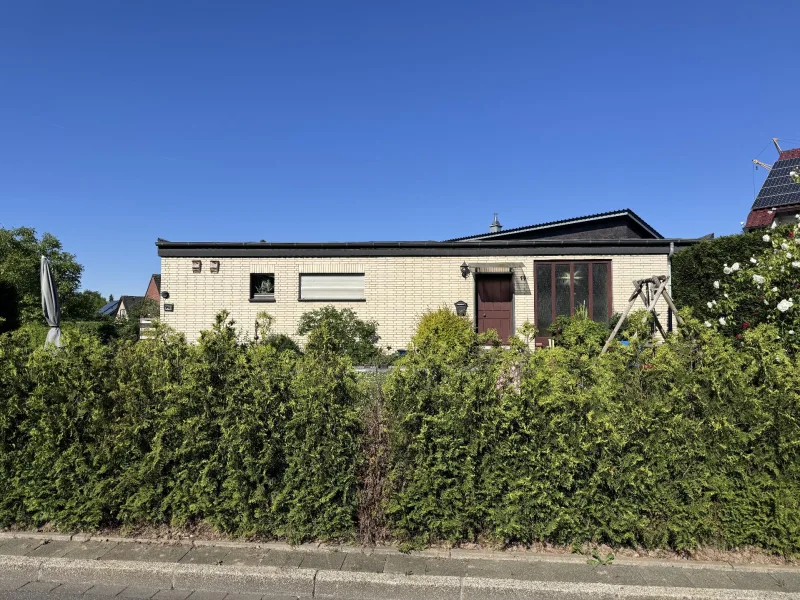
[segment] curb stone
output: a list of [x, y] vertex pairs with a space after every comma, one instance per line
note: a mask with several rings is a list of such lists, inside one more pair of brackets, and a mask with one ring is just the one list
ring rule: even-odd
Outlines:
[[0, 572], [16, 579], [25, 578], [32, 582], [92, 583], [98, 586], [157, 586], [163, 589], [194, 589], [211, 591], [264, 594], [274, 593], [323, 598], [349, 598], [353, 600], [372, 600], [377, 597], [395, 600], [465, 600], [508, 599], [566, 600], [590, 597], [602, 600], [618, 599], [639, 600], [798, 600], [800, 593], [731, 589], [668, 587], [512, 580], [466, 577], [386, 574], [269, 567], [230, 567], [173, 563], [158, 564], [127, 561], [74, 560], [58, 558], [39, 560], [26, 557], [0, 556]]
[[[17, 531], [7, 532], [0, 531], [0, 545], [4, 539], [34, 539], [77, 542], [104, 541], [128, 544], [144, 544], [193, 547], [212, 546], [235, 548], [273, 549], [297, 552], [322, 553], [340, 552], [382, 555], [400, 555], [425, 558], [437, 558], [516, 561], [586, 564], [587, 559], [585, 555], [544, 553], [529, 551], [519, 551], [513, 552], [484, 550], [431, 548], [403, 553], [395, 546], [379, 546], [371, 547], [349, 544], [335, 544], [309, 543], [295, 546], [282, 541], [252, 542], [221, 540], [196, 540], [191, 538], [167, 539], [97, 535], [82, 533], [67, 534]], [[675, 559], [661, 559], [646, 557], [619, 557], [614, 560], [614, 565], [676, 567], [694, 569], [701, 569], [770, 572], [787, 571], [798, 572], [799, 565], [736, 563], [722, 561], [698, 561]]]

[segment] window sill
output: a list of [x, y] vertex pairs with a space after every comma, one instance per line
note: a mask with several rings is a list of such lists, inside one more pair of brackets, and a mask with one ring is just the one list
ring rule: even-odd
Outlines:
[[274, 297], [261, 297], [259, 298], [253, 297], [249, 299], [249, 302], [254, 303], [273, 303], [277, 301]]

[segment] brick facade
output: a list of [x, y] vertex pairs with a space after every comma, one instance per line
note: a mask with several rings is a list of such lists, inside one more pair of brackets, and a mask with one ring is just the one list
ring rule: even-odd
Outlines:
[[[632, 291], [632, 280], [669, 273], [667, 254], [641, 255], [544, 256], [412, 257], [305, 258], [202, 258], [201, 273], [192, 273], [192, 258], [161, 257], [161, 289], [169, 294], [169, 300], [161, 300], [162, 320], [194, 342], [202, 330], [210, 328], [219, 310], [228, 309], [243, 335], [252, 337], [257, 313], [265, 311], [274, 317], [274, 331], [294, 336], [301, 313], [329, 304], [342, 308], [351, 308], [362, 318], [376, 320], [379, 325], [380, 345], [406, 349], [420, 316], [426, 312], [444, 306], [452, 309], [455, 302], [461, 299], [469, 304], [467, 315], [474, 320], [475, 293], [473, 275], [462, 278], [460, 264], [505, 263], [514, 264], [514, 328], [534, 319], [534, 262], [558, 260], [610, 260], [612, 265], [613, 311], [623, 311]], [[365, 273], [365, 300], [361, 302], [299, 302], [299, 273]], [[273, 273], [275, 277], [275, 302], [250, 302], [250, 273]], [[219, 260], [219, 273], [210, 272], [211, 260]], [[165, 312], [164, 303], [174, 304], [174, 312]], [[658, 306], [659, 314], [666, 315], [666, 305]]]

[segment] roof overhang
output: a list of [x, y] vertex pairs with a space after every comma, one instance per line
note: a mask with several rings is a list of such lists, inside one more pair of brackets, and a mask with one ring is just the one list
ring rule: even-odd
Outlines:
[[160, 240], [156, 243], [159, 257], [230, 258], [272, 258], [383, 257], [495, 256], [596, 255], [667, 254], [672, 251], [693, 245], [700, 240], [683, 238], [669, 239], [657, 239], [585, 240], [507, 240], [436, 242], [429, 241], [413, 242], [345, 242], [317, 243], [215, 242], [172, 242]]

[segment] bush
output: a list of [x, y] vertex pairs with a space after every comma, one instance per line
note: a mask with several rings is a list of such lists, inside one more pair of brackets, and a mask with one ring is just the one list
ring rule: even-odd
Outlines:
[[582, 353], [594, 355], [599, 354], [610, 333], [609, 327], [604, 323], [591, 320], [585, 307], [579, 307], [574, 316], [558, 316], [550, 328], [556, 344], [569, 348], [576, 349]]
[[478, 338], [470, 322], [444, 308], [424, 316], [399, 367], [390, 374], [386, 387], [391, 464], [389, 474], [390, 494], [386, 511], [390, 529], [403, 540], [409, 540], [418, 545], [440, 540], [455, 541], [475, 538], [481, 528], [480, 484], [476, 470], [483, 444], [480, 433], [484, 406], [496, 395], [500, 350], [496, 348], [484, 353], [480, 351]]
[[759, 250], [744, 262], [726, 262], [719, 266], [712, 287], [713, 293], [708, 297], [706, 326], [715, 328], [729, 336], [741, 339], [745, 331], [760, 323], [768, 323], [775, 326], [777, 333], [785, 346], [795, 352], [800, 348], [800, 307], [795, 305], [795, 299], [800, 303], [800, 232], [798, 224], [771, 229], [769, 233], [762, 233]]
[[[773, 331], [762, 326], [746, 334], [742, 350], [687, 315], [687, 324], [658, 349], [617, 345], [608, 354], [589, 359], [580, 344], [512, 356], [496, 349], [483, 354], [467, 350], [455, 357], [444, 347], [411, 350], [401, 369], [391, 373], [386, 387], [392, 455], [389, 521], [395, 535], [415, 546], [439, 539], [455, 542], [488, 539], [504, 543], [603, 543], [684, 550], [708, 543], [730, 548], [749, 543], [789, 555], [800, 551], [800, 449], [790, 441], [800, 434], [796, 363], [775, 344]], [[519, 385], [506, 385], [509, 365], [520, 365]]]
[[[71, 331], [65, 333], [65, 349], [32, 347], [24, 330], [0, 337], [0, 476], [6, 485], [0, 495], [0, 526], [51, 526], [70, 530], [116, 524], [128, 528], [164, 524], [180, 526], [203, 523], [223, 532], [239, 535], [288, 536], [292, 539], [352, 537], [355, 533], [356, 484], [354, 474], [359, 462], [358, 394], [348, 360], [310, 342], [311, 354], [298, 365], [295, 352], [280, 352], [268, 342], [241, 343], [232, 323], [223, 312], [195, 346], [160, 324], [154, 328], [154, 338], [137, 342], [121, 340], [111, 350], [96, 338]], [[323, 452], [320, 438], [327, 430], [329, 438]], [[317, 494], [303, 496], [313, 481]], [[311, 342], [319, 337], [314, 329], [310, 335]]]
[[707, 307], [707, 302], [716, 295], [712, 281], [719, 280], [723, 263], [732, 264], [736, 262], [745, 263], [754, 255], [763, 251], [762, 233], [751, 232], [742, 234], [721, 237], [702, 241], [675, 254], [672, 261], [672, 293], [678, 309], [688, 308], [700, 319], [706, 319], [713, 315]]
[[359, 411], [361, 403], [355, 378], [349, 359], [340, 355], [340, 341], [328, 322], [321, 321], [318, 327], [310, 332], [306, 353], [298, 362], [292, 386], [291, 414], [286, 423], [284, 442], [287, 466], [282, 489], [275, 501], [275, 510], [280, 513], [282, 524], [278, 531], [294, 542], [317, 538], [328, 539], [343, 539], [353, 537], [356, 528], [357, 490], [357, 475], [360, 437]]
[[304, 313], [300, 319], [297, 334], [306, 335], [318, 328], [324, 323], [336, 344], [338, 349], [352, 360], [353, 364], [360, 365], [366, 365], [373, 364], [379, 353], [375, 345], [378, 338], [377, 333], [377, 322], [360, 320], [352, 309], [337, 309], [332, 306], [326, 306], [319, 309]]
[[[592, 543], [686, 550], [706, 545], [730, 548], [751, 545], [788, 556], [800, 555], [800, 359], [781, 339], [780, 323], [762, 323], [744, 331], [741, 339], [730, 338], [686, 314], [686, 323], [660, 346], [615, 344], [607, 354], [597, 355], [599, 339], [581, 318], [565, 323], [562, 346], [532, 353], [522, 339], [512, 338], [508, 349], [486, 345], [467, 320], [442, 309], [424, 316], [407, 354], [389, 374], [357, 378], [335, 332], [325, 320], [309, 332], [305, 355], [279, 350], [264, 337], [243, 343], [225, 312], [195, 345], [158, 324], [151, 339], [105, 346], [95, 337], [67, 330], [64, 350], [29, 344], [29, 330], [0, 335], [0, 526], [78, 529], [204, 524], [216, 531], [236, 535], [327, 540], [393, 538], [409, 547], [435, 542]], [[385, 403], [376, 388], [384, 377]]]
[[289, 336], [284, 334], [272, 334], [267, 337], [265, 344], [280, 352], [292, 352], [298, 355], [302, 353], [300, 348], [296, 341]]

